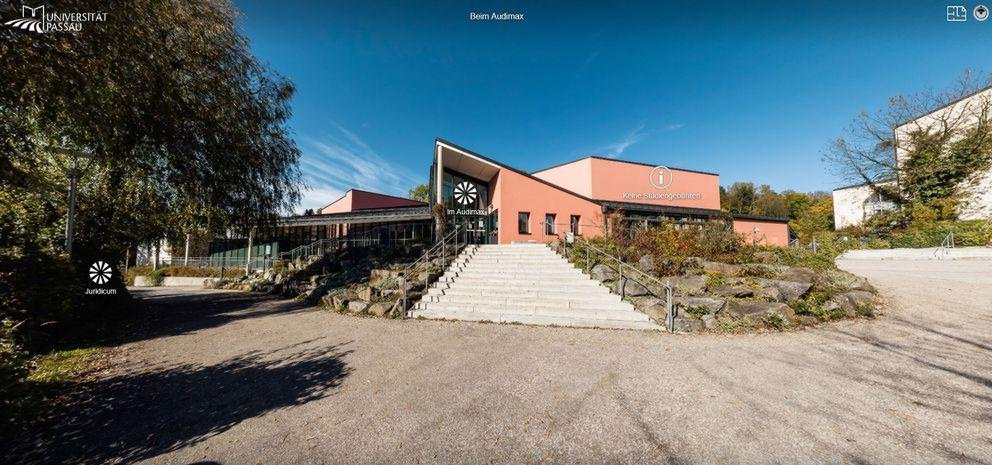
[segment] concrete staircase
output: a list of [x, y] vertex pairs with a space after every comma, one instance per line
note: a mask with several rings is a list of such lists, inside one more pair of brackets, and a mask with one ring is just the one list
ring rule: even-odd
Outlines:
[[414, 308], [412, 316], [427, 318], [567, 326], [658, 330], [663, 329], [597, 281], [592, 280], [544, 244], [524, 244], [468, 246], [457, 258]]

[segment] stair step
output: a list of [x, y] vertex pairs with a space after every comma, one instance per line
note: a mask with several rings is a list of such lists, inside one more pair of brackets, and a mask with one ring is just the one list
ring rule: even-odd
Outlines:
[[587, 288], [595, 288], [609, 290], [596, 281], [589, 278], [583, 278], [579, 280], [571, 280], [567, 283], [560, 281], [514, 277], [495, 279], [491, 277], [473, 276], [441, 276], [435, 284], [442, 284], [441, 288], [450, 288], [464, 285], [470, 287], [484, 287], [488, 288], [495, 287], [514, 288], [536, 290], [534, 289], [556, 290], [574, 288], [580, 289]]
[[456, 257], [413, 310], [413, 316], [479, 321], [484, 320], [544, 325], [660, 329], [662, 328], [600, 283], [594, 280], [543, 244], [516, 244], [512, 245], [486, 245], [468, 248]]
[[497, 287], [487, 288], [466, 289], [462, 287], [440, 288], [429, 288], [427, 295], [469, 296], [483, 298], [511, 298], [536, 300], [543, 299], [549, 299], [553, 301], [566, 300], [579, 302], [583, 301], [598, 302], [621, 302], [620, 296], [594, 288], [579, 290], [570, 289], [566, 290], [522, 289], [506, 289]]
[[434, 294], [428, 293], [426, 297], [427, 301], [438, 301], [466, 303], [476, 305], [517, 305], [525, 307], [537, 306], [553, 308], [590, 308], [595, 309], [600, 308], [633, 310], [632, 305], [619, 299], [612, 299], [609, 295], [586, 298], [576, 298], [561, 294], [554, 296], [544, 296], [533, 298], [525, 296], [504, 295], [500, 296], [486, 295], [451, 294]]
[[532, 325], [598, 328], [649, 330], [662, 330], [663, 327], [649, 321], [602, 320], [571, 317], [561, 317], [532, 315], [496, 314], [466, 311], [448, 310], [439, 311], [425, 310], [414, 312], [414, 317], [421, 317], [433, 319], [447, 319], [471, 321], [490, 321], [500, 323], [516, 323]]

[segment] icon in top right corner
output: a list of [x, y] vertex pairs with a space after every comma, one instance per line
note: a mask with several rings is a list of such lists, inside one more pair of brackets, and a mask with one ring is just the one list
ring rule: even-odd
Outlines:
[[989, 13], [989, 9], [984, 5], [977, 5], [973, 10], [973, 14], [974, 18], [978, 21], [984, 21], [988, 19]]
[[956, 5], [947, 6], [947, 22], [963, 22], [967, 21], [967, 10], [964, 6]]

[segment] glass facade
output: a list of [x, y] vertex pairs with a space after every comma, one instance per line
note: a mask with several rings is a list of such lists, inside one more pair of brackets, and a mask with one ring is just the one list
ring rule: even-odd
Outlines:
[[444, 205], [449, 209], [460, 210], [486, 210], [489, 204], [489, 200], [488, 183], [473, 179], [445, 169], [442, 179], [442, 196], [444, 201]]
[[448, 221], [450, 228], [458, 224], [460, 240], [469, 243], [497, 243], [498, 224], [496, 211], [489, 211], [490, 205], [489, 188], [488, 183], [450, 170], [444, 169], [441, 183], [442, 203], [448, 211]]

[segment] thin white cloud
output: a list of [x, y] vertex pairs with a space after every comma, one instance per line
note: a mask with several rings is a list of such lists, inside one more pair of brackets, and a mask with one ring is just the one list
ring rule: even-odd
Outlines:
[[680, 129], [684, 127], [684, 124], [679, 123], [675, 123], [673, 124], [669, 124], [665, 126], [665, 129], [669, 131], [675, 131]]
[[344, 191], [331, 188], [310, 187], [302, 192], [302, 200], [297, 213], [301, 213], [307, 209], [312, 209], [316, 211], [326, 206], [344, 195]]
[[615, 158], [621, 155], [631, 146], [642, 140], [648, 134], [643, 131], [645, 126], [642, 124], [635, 129], [627, 134], [617, 141], [603, 147], [598, 150], [604, 156], [610, 158]]
[[301, 160], [301, 170], [311, 188], [302, 193], [303, 199], [301, 208], [320, 208], [335, 200], [348, 190], [354, 188], [392, 195], [405, 196], [410, 188], [426, 181], [386, 160], [355, 133], [335, 123], [334, 131], [319, 138], [305, 138]]

